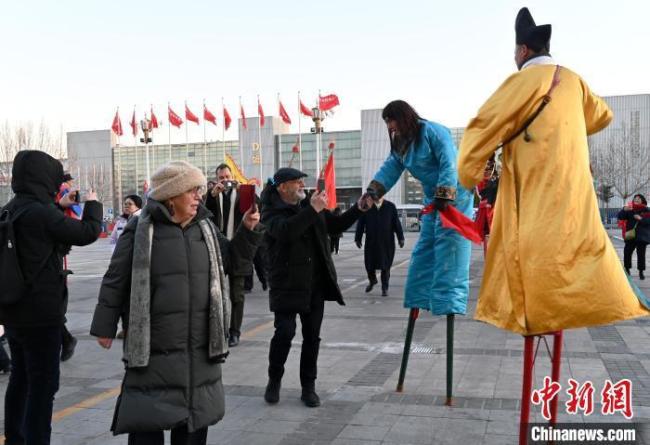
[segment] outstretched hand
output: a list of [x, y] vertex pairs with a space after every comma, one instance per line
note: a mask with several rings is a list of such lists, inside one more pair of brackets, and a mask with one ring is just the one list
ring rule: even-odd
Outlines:
[[312, 194], [310, 200], [310, 204], [318, 214], [319, 213], [324, 210], [327, 206], [328, 202], [327, 195], [327, 191], [317, 191]]
[[253, 203], [253, 205], [244, 213], [243, 217], [242, 222], [247, 229], [252, 231], [257, 225], [260, 221], [260, 214], [257, 207], [257, 203]]

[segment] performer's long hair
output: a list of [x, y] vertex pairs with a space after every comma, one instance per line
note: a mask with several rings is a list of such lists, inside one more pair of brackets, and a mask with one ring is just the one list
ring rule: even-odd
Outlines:
[[396, 152], [403, 155], [406, 151], [411, 143], [416, 140], [419, 134], [420, 122], [421, 118], [411, 105], [402, 100], [395, 100], [386, 105], [382, 112], [382, 117], [383, 121], [392, 120], [396, 121], [399, 134], [393, 134], [389, 133], [391, 144], [391, 149]]

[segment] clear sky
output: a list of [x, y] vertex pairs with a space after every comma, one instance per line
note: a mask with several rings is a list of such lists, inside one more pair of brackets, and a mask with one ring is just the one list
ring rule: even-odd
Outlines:
[[[68, 131], [108, 128], [118, 105], [126, 134], [134, 104], [139, 108], [138, 118], [152, 102], [159, 118], [165, 121], [167, 101], [182, 116], [184, 100], [200, 116], [203, 98], [218, 118], [219, 128], [209, 127], [209, 139], [221, 137], [221, 96], [234, 119], [238, 116], [239, 95], [249, 116], [256, 114], [256, 97], [259, 93], [267, 115], [277, 115], [277, 96], [279, 92], [294, 122], [292, 130], [297, 132], [297, 91], [301, 90], [305, 103], [312, 106], [318, 93], [336, 93], [342, 102], [335, 115], [325, 122], [326, 130], [359, 129], [361, 109], [380, 108], [397, 97], [409, 101], [423, 116], [450, 126], [464, 126], [493, 90], [514, 70], [514, 20], [520, 6], [528, 6], [538, 24], [552, 23], [551, 52], [558, 62], [580, 73], [599, 95], [650, 93], [650, 25], [650, 0], [592, 1], [542, 0], [438, 1], [329, 0], [320, 2], [298, 1], [191, 1], [7, 0], [2, 3], [0, 31], [3, 64], [0, 70], [0, 121], [44, 120], [55, 129], [61, 125]], [[203, 129], [191, 123], [190, 139], [203, 140]], [[167, 128], [155, 136], [156, 142], [167, 143]], [[172, 131], [175, 140], [185, 140], [185, 129]], [[238, 138], [235, 124], [225, 137]], [[311, 122], [303, 120], [303, 129]]]

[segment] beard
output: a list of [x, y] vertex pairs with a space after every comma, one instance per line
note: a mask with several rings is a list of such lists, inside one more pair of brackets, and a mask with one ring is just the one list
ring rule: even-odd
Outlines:
[[298, 190], [295, 195], [297, 200], [299, 201], [303, 201], [306, 197], [306, 192], [303, 190]]
[[409, 146], [412, 141], [411, 138], [404, 137], [404, 136], [394, 131], [391, 135], [391, 149], [397, 153], [402, 156], [407, 152]]

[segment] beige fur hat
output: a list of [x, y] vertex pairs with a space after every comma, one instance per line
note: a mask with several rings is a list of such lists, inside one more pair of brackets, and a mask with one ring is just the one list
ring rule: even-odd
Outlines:
[[187, 162], [182, 161], [171, 161], [165, 164], [153, 173], [151, 180], [151, 190], [149, 196], [156, 201], [164, 201], [168, 199], [179, 195], [196, 187], [206, 187], [207, 181], [201, 170]]

